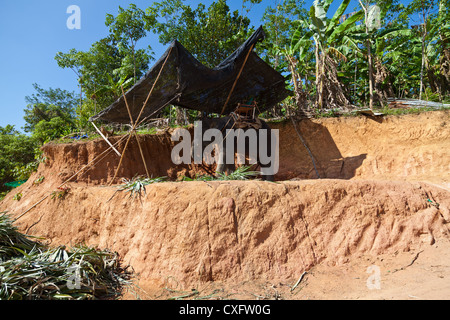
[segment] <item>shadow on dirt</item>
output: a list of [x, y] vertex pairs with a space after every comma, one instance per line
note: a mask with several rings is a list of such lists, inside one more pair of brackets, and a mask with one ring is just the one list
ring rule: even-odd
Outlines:
[[[305, 179], [315, 179], [319, 178], [338, 179], [350, 179], [355, 176], [356, 171], [367, 157], [367, 153], [364, 153], [352, 156], [343, 157], [328, 129], [319, 123], [307, 119], [303, 119], [296, 124], [306, 146], [304, 145], [291, 123], [287, 123], [273, 126], [280, 129], [280, 170], [277, 176], [277, 180], [285, 180], [294, 178]], [[311, 153], [308, 152], [307, 147]]]

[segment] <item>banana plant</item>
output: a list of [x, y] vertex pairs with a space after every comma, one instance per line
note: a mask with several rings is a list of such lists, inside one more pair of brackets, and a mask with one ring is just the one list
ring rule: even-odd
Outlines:
[[[324, 105], [324, 89], [331, 90], [331, 85], [326, 85], [327, 79], [326, 74], [328, 69], [333, 74], [331, 78], [338, 82], [336, 66], [339, 60], [346, 60], [346, 55], [342, 52], [348, 50], [348, 45], [342, 41], [349, 29], [354, 26], [356, 22], [362, 19], [364, 15], [363, 11], [356, 12], [347, 19], [341, 22], [343, 15], [351, 0], [343, 0], [334, 14], [331, 19], [327, 18], [328, 9], [334, 0], [315, 0], [309, 11], [309, 20], [300, 21], [300, 28], [305, 28], [309, 31], [300, 36], [301, 30], [297, 30], [293, 35], [291, 44], [292, 50], [299, 52], [300, 59], [306, 54], [308, 46], [312, 43], [314, 44], [316, 71], [316, 106], [321, 109]], [[340, 97], [341, 103], [345, 105], [351, 104], [346, 99], [342, 88], [337, 92], [333, 92], [334, 96]], [[334, 87], [342, 87], [338, 85]]]
[[442, 101], [442, 93], [445, 94], [449, 86], [450, 75], [447, 66], [447, 71], [444, 66], [450, 64], [450, 48], [449, 44], [450, 36], [450, 22], [448, 13], [449, 9], [445, 7], [444, 1], [440, 1], [438, 15], [433, 19], [428, 19], [423, 26], [426, 32], [423, 34], [422, 41], [423, 45], [422, 56], [422, 68], [424, 68], [421, 73], [426, 72], [429, 84], [432, 92], [439, 93], [440, 99]]
[[293, 85], [296, 107], [299, 109], [308, 109], [306, 92], [303, 84], [302, 77], [300, 73], [300, 68], [302, 68], [306, 74], [308, 67], [307, 58], [308, 52], [310, 55], [313, 44], [312, 39], [302, 37], [306, 30], [308, 30], [302, 23], [297, 30], [296, 29], [291, 38], [290, 44], [284, 47], [274, 46], [274, 52], [279, 56], [283, 56], [287, 63], [288, 69], [291, 75], [291, 81]]
[[[344, 41], [353, 51], [359, 58], [367, 60], [368, 72], [369, 92], [369, 104], [372, 109], [375, 98], [381, 103], [389, 96], [393, 96], [393, 91], [392, 84], [386, 84], [389, 73], [389, 65], [394, 62], [393, 58], [406, 51], [405, 44], [409, 42], [411, 34], [411, 30], [400, 27], [373, 29], [368, 32], [368, 28], [364, 25], [358, 25], [349, 30], [349, 35], [345, 36]], [[387, 10], [382, 10], [380, 18], [384, 18]]]

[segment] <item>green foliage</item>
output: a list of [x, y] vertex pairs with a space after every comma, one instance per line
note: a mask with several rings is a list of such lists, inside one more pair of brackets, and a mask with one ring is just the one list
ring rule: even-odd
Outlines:
[[125, 56], [122, 59], [121, 67], [115, 70], [115, 74], [119, 76], [123, 82], [128, 77], [132, 75], [135, 83], [138, 79], [137, 76], [140, 71], [138, 68], [138, 63], [147, 57], [147, 60], [150, 56], [146, 53], [152, 51], [151, 46], [148, 46], [147, 49], [142, 49], [136, 50], [136, 45], [139, 40], [146, 36], [145, 24], [144, 19], [145, 15], [144, 11], [140, 9], [134, 4], [130, 4], [128, 9], [126, 10], [119, 6], [118, 14], [115, 18], [112, 14], [107, 14], [105, 23], [109, 28], [111, 34], [118, 43], [119, 52]]
[[239, 166], [236, 170], [229, 174], [228, 175], [224, 173], [216, 172], [216, 176], [204, 175], [196, 175], [193, 179], [185, 176], [182, 177], [181, 181], [216, 181], [239, 180], [245, 180], [256, 177], [256, 176], [260, 175], [260, 171], [252, 171], [250, 170], [252, 166]]
[[[299, 21], [305, 20], [308, 14], [306, 9], [304, 0], [284, 0], [281, 2], [277, 2], [275, 7], [267, 7], [263, 16], [264, 29], [268, 39], [261, 44], [262, 52], [264, 59], [282, 73], [286, 72], [290, 72], [283, 50], [289, 48], [291, 44], [292, 30], [297, 30], [296, 32], [300, 34], [307, 32], [307, 28], [301, 25]], [[308, 72], [310, 68], [308, 61], [311, 60], [312, 56], [306, 58], [306, 53], [312, 53], [312, 43], [302, 45], [305, 55], [303, 58], [298, 59], [297, 69], [300, 74], [304, 74]], [[293, 51], [288, 54], [293, 54]]]
[[113, 95], [114, 99], [118, 99], [123, 94], [122, 91], [122, 87], [125, 93], [126, 89], [132, 85], [133, 78], [129, 78], [127, 81], [125, 76], [121, 78], [116, 82], [115, 83], [114, 79], [108, 74], [107, 73], [108, 85], [105, 85], [98, 90], [94, 93], [94, 96], [98, 96], [103, 94], [105, 93], [109, 93]]
[[51, 198], [54, 199], [64, 199], [66, 195], [70, 192], [70, 188], [66, 186], [61, 186], [63, 187], [59, 187], [55, 192], [54, 190], [51, 194]]
[[85, 132], [89, 132], [94, 129], [93, 128], [92, 124], [89, 122], [89, 118], [94, 115], [98, 112], [100, 111], [97, 103], [95, 99], [83, 99], [83, 102], [80, 108], [77, 108], [75, 122], [77, 127], [79, 131]]
[[33, 137], [36, 138], [39, 142], [43, 144], [59, 138], [69, 134], [75, 129], [74, 121], [68, 121], [60, 117], [55, 117], [47, 121], [42, 119], [35, 127], [33, 133]]
[[[8, 125], [5, 127], [0, 127], [0, 191], [5, 191], [6, 189], [4, 183], [16, 180], [17, 176], [15, 170], [26, 165], [35, 159], [35, 149], [38, 145], [36, 140], [32, 137], [27, 136], [14, 129], [14, 126]], [[20, 179], [25, 178], [22, 176], [17, 177]]]
[[227, 175], [223, 173], [216, 173], [216, 180], [246, 180], [252, 177], [254, 177], [260, 175], [260, 171], [250, 171], [251, 166], [241, 166], [231, 173]]
[[146, 50], [140, 49], [132, 52], [124, 48], [123, 38], [116, 38], [111, 34], [106, 37], [92, 44], [91, 48], [85, 52], [72, 49], [66, 53], [58, 52], [55, 58], [59, 67], [72, 69], [78, 78], [82, 91], [87, 99], [95, 99], [98, 112], [110, 105], [117, 98], [117, 90], [104, 90], [100, 91], [102, 88], [111, 86], [110, 76], [115, 84], [122, 79], [127, 80], [134, 77], [134, 73], [136, 79], [140, 78], [148, 68], [149, 61], [153, 58]]
[[8, 215], [4, 213], [0, 213], [0, 264], [10, 259], [20, 256], [22, 252], [28, 252], [32, 250], [35, 246], [40, 246], [40, 244], [32, 241], [26, 236], [20, 233], [17, 228], [13, 223], [11, 219]]
[[137, 196], [141, 197], [142, 196], [142, 192], [146, 193], [146, 186], [155, 183], [157, 183], [165, 181], [166, 177], [148, 178], [136, 177], [132, 179], [123, 179], [125, 183], [119, 186], [119, 191], [125, 191], [130, 192], [130, 197], [134, 196], [136, 197]]
[[15, 179], [22, 180], [27, 180], [32, 173], [36, 171], [39, 164], [39, 162], [35, 161], [26, 164], [22, 166], [16, 166], [13, 171]]
[[33, 88], [37, 91], [30, 96], [26, 96], [25, 99], [27, 105], [24, 110], [25, 115], [23, 119], [27, 122], [24, 127], [25, 132], [33, 132], [37, 124], [43, 121], [48, 122], [53, 118], [58, 117], [62, 120], [68, 122], [73, 121], [75, 114], [75, 110], [78, 102], [74, 93], [64, 90], [58, 88], [54, 89], [53, 88], [45, 89], [41, 88], [38, 84], [34, 83]]
[[155, 3], [146, 10], [146, 28], [151, 31], [159, 35], [159, 39], [162, 44], [167, 44], [176, 39], [185, 47], [202, 63], [210, 67], [215, 67], [239, 47], [247, 38], [252, 33], [253, 29], [249, 27], [250, 21], [247, 17], [241, 16], [238, 11], [231, 12], [226, 0], [218, 0], [212, 3], [208, 8], [201, 3], [194, 9], [185, 4], [183, 0], [164, 0]]
[[13, 200], [18, 201], [20, 201], [22, 198], [23, 194], [20, 192], [18, 193], [17, 193], [13, 196]]

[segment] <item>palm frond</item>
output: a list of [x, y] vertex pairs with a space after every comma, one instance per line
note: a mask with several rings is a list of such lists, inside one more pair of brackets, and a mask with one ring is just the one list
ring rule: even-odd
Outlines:
[[68, 299], [72, 300], [93, 299], [108, 296], [117, 297], [125, 285], [130, 285], [131, 274], [121, 267], [118, 254], [107, 250], [100, 250], [96, 248], [81, 245], [68, 249], [64, 246], [49, 248], [40, 243], [31, 241], [28, 236], [19, 233], [8, 216], [3, 213], [0, 217], [0, 300], [21, 300], [25, 299], [38, 300], [47, 300]]
[[125, 183], [119, 186], [119, 191], [125, 191], [130, 192], [130, 197], [135, 196], [142, 196], [142, 191], [145, 195], [146, 191], [146, 186], [150, 184], [162, 182], [166, 180], [166, 177], [148, 178], [136, 177], [132, 179], [122, 179]]

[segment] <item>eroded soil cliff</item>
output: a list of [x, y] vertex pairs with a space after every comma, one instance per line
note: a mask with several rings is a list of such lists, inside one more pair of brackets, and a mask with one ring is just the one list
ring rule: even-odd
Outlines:
[[[348, 298], [399, 298], [418, 297], [414, 289], [424, 289], [427, 283], [436, 289], [420, 292], [422, 298], [445, 298], [450, 296], [448, 274], [449, 256], [442, 253], [443, 248], [448, 248], [450, 212], [450, 114], [447, 110], [416, 115], [396, 116], [374, 119], [363, 117], [304, 120], [298, 123], [299, 131], [313, 154], [320, 178], [316, 174], [311, 159], [291, 123], [275, 123], [272, 127], [280, 130], [280, 169], [275, 183], [259, 181], [167, 182], [149, 185], [140, 198], [107, 185], [113, 176], [120, 158], [111, 152], [91, 169], [76, 175], [64, 197], [55, 196], [59, 185], [108, 148], [106, 142], [99, 140], [60, 145], [48, 144], [44, 148], [47, 159], [27, 183], [12, 191], [0, 205], [0, 211], [8, 210], [11, 215], [20, 218], [15, 222], [23, 232], [45, 238], [54, 245], [84, 243], [114, 250], [120, 253], [125, 263], [133, 267], [139, 279], [141, 298], [165, 298], [176, 290], [203, 288], [205, 294], [214, 293], [215, 297], [274, 298], [344, 298], [343, 291]], [[156, 135], [139, 137], [149, 170], [154, 177], [166, 176], [175, 181], [180, 175], [192, 176], [212, 169], [187, 165], [173, 166], [170, 155], [173, 144], [168, 131]], [[116, 181], [145, 173], [137, 143], [132, 138]], [[371, 264], [382, 267], [382, 289], [368, 291], [366, 270]], [[423, 257], [428, 257], [428, 263], [407, 279], [403, 276], [423, 263]], [[305, 271], [307, 276], [293, 291], [293, 285]], [[421, 283], [419, 273], [430, 275], [429, 282]], [[17, 192], [23, 193], [19, 202], [12, 199]], [[431, 281], [436, 272], [443, 276]], [[120, 152], [124, 146], [124, 141], [117, 145]], [[112, 137], [111, 142], [119, 141], [120, 137]], [[415, 278], [416, 287], [410, 285]]]

